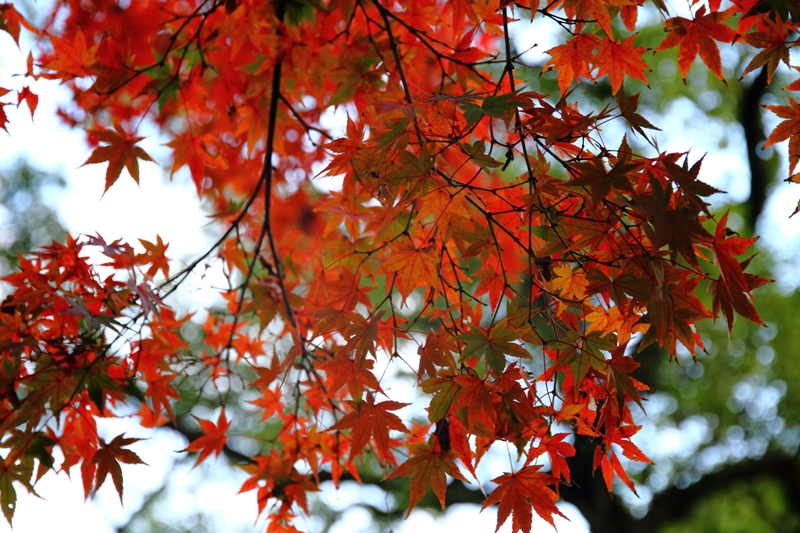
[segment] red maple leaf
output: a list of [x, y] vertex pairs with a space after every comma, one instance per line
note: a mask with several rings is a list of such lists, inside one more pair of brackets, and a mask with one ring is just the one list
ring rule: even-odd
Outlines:
[[227, 419], [223, 409], [216, 424], [207, 420], [197, 419], [202, 431], [204, 435], [192, 441], [183, 451], [190, 452], [200, 452], [197, 460], [195, 466], [200, 465], [213, 451], [217, 457], [221, 454], [227, 441], [227, 432], [231, 424]]
[[375, 453], [381, 462], [396, 464], [394, 457], [390, 450], [390, 443], [389, 430], [393, 430], [408, 433], [407, 429], [398, 416], [388, 411], [400, 409], [410, 404], [388, 401], [376, 403], [373, 393], [368, 393], [366, 401], [356, 402], [348, 401], [347, 403], [353, 409], [329, 429], [334, 430], [351, 429], [351, 450], [348, 462], [350, 462], [361, 453], [364, 447], [372, 440]]
[[385, 477], [386, 480], [395, 477], [412, 475], [410, 489], [409, 506], [406, 517], [408, 517], [413, 509], [427, 491], [429, 487], [432, 488], [442, 507], [445, 508], [446, 479], [447, 475], [460, 480], [467, 481], [460, 472], [454, 461], [460, 455], [456, 452], [452, 451], [443, 452], [440, 446], [433, 445], [426, 443], [412, 443], [409, 447], [411, 454], [408, 460], [399, 466], [396, 470]]
[[612, 94], [616, 94], [621, 89], [625, 74], [648, 84], [645, 72], [650, 70], [641, 57], [647, 49], [632, 46], [636, 35], [632, 35], [622, 43], [608, 38], [600, 40], [597, 55], [593, 61], [598, 68], [598, 77], [608, 73], [612, 88]]
[[565, 458], [574, 456], [576, 452], [575, 448], [569, 443], [563, 440], [571, 435], [568, 433], [560, 433], [552, 436], [545, 436], [537, 448], [531, 448], [528, 455], [527, 460], [529, 462], [546, 452], [550, 460], [553, 476], [558, 479], [563, 478], [568, 484], [570, 481], [570, 470]]
[[559, 496], [547, 486], [558, 482], [558, 479], [551, 475], [539, 473], [540, 465], [529, 465], [514, 473], [508, 473], [491, 480], [498, 485], [483, 504], [482, 510], [495, 503], [499, 503], [497, 524], [496, 531], [498, 531], [512, 513], [512, 533], [520, 532], [529, 533], [532, 527], [532, 508], [542, 518], [550, 524], [555, 527], [553, 515], [565, 516], [558, 510], [555, 503]]
[[737, 32], [722, 23], [733, 15], [734, 10], [706, 13], [703, 5], [692, 20], [681, 17], [670, 18], [664, 23], [668, 36], [656, 50], [658, 52], [679, 45], [678, 60], [681, 75], [685, 79], [693, 61], [699, 52], [701, 58], [708, 67], [719, 79], [723, 79], [721, 61], [716, 41], [730, 43], [734, 40]]
[[789, 139], [789, 174], [793, 173], [800, 160], [800, 103], [789, 97], [789, 106], [779, 106], [777, 105], [765, 106], [771, 111], [785, 120], [779, 124], [771, 134], [765, 143], [763, 148], [767, 148], [779, 142]]

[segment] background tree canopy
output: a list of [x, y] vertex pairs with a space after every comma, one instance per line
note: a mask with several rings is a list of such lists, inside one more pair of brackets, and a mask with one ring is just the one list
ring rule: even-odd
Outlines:
[[[432, 510], [456, 503], [500, 504], [500, 520], [526, 531], [533, 513], [551, 521], [557, 497], [576, 506], [594, 531], [796, 531], [800, 525], [800, 399], [796, 398], [794, 284], [786, 268], [794, 258], [790, 250], [751, 245], [748, 237], [771, 230], [769, 204], [797, 162], [796, 118], [782, 88], [798, 85], [789, 64], [798, 13], [793, 2], [712, 2], [683, 7], [661, 2], [529, 3], [215, 2], [68, 5], [50, 22], [31, 25], [11, 6], [2, 7], [3, 29], [16, 40], [21, 30], [37, 34], [37, 48], [5, 105], [37, 106], [35, 78], [52, 78], [65, 85], [73, 102], [59, 111], [66, 124], [86, 131], [92, 152], [85, 164], [103, 164], [107, 189], [152, 160], [151, 136], [167, 143], [173, 172], [188, 173], [224, 235], [208, 253], [171, 269], [161, 239], [130, 246], [98, 236], [65, 240], [55, 215], [39, 198], [62, 181], [21, 164], [2, 175], [2, 216], [12, 230], [2, 242], [3, 273], [15, 271], [17, 254], [61, 241], [30, 257], [7, 280], [14, 291], [3, 304], [3, 351], [4, 513], [10, 521], [17, 496], [11, 486], [30, 489], [46, 470], [80, 470], [87, 496], [111, 479], [122, 499], [122, 464], [137, 464], [136, 437], [98, 433], [96, 420], [126, 417], [185, 437], [189, 464], [220, 454], [246, 472], [243, 490], [255, 490], [273, 528], [292, 528], [294, 515], [308, 513], [310, 529], [325, 530], [348, 516], [335, 502], [312, 491], [342, 483], [360, 495], [351, 504], [370, 512], [374, 531], [389, 529], [415, 507]], [[215, 528], [202, 512], [177, 518], [171, 513], [169, 480], [120, 530], [198, 531]], [[218, 302], [194, 318], [167, 297], [216, 269], [225, 275]], [[505, 466], [467, 484], [465, 476], [494, 443], [504, 443]], [[116, 277], [99, 276], [78, 257], [83, 247], [100, 247]], [[311, 178], [326, 174], [342, 180], [342, 186], [324, 191]], [[725, 198], [701, 182], [710, 163]], [[762, 146], [790, 138], [789, 169], [776, 147]], [[551, 42], [544, 54], [531, 54], [527, 43]], [[692, 38], [704, 65], [693, 65]]]

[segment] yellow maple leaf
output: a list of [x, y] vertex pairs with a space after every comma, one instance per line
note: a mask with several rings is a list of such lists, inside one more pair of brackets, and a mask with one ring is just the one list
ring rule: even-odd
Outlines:
[[553, 268], [553, 276], [550, 282], [550, 286], [554, 291], [558, 291], [562, 297], [579, 300], [585, 298], [588, 285], [584, 272], [579, 271], [575, 273], [569, 265], [564, 264]]

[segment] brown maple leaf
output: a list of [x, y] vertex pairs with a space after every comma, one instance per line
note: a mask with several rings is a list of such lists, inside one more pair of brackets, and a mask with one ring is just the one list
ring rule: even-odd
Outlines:
[[137, 454], [130, 450], [124, 449], [124, 447], [134, 443], [143, 439], [135, 438], [125, 438], [123, 433], [114, 438], [110, 443], [105, 443], [104, 439], [100, 439], [100, 447], [95, 454], [91, 462], [96, 465], [95, 484], [95, 491], [102, 485], [110, 472], [113, 483], [122, 502], [123, 481], [120, 463], [133, 464], [147, 464], [141, 460]]
[[138, 159], [153, 162], [152, 158], [140, 147], [135, 145], [145, 137], [131, 137], [117, 124], [114, 130], [94, 130], [90, 132], [92, 138], [108, 144], [96, 148], [83, 165], [94, 164], [108, 161], [109, 165], [106, 174], [105, 192], [118, 180], [123, 168], [127, 169], [133, 179], [139, 183], [139, 170]]
[[758, 17], [757, 24], [758, 31], [743, 35], [742, 40], [755, 47], [762, 49], [749, 63], [742, 74], [742, 78], [759, 67], [766, 66], [767, 70], [767, 82], [771, 83], [776, 69], [781, 61], [790, 66], [789, 48], [787, 47], [788, 33], [789, 29], [786, 24], [780, 22], [776, 13], [774, 22], [765, 16]]

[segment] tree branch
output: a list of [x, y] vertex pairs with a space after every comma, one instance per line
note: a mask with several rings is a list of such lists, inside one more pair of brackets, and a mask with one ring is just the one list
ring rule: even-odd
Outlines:
[[771, 180], [769, 168], [758, 152], [766, 139], [764, 129], [761, 122], [760, 102], [767, 89], [768, 70], [765, 66], [749, 86], [745, 89], [742, 97], [740, 122], [743, 128], [746, 142], [749, 167], [751, 175], [750, 180], [750, 196], [748, 201], [747, 220], [750, 227], [754, 229], [758, 218], [763, 209], [766, 199], [766, 189]]

